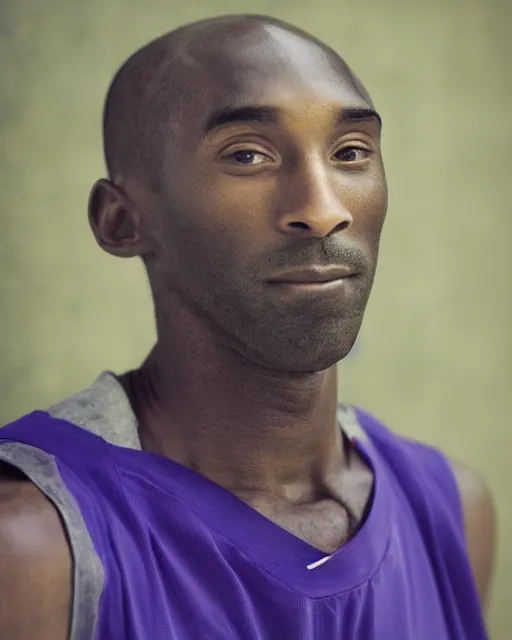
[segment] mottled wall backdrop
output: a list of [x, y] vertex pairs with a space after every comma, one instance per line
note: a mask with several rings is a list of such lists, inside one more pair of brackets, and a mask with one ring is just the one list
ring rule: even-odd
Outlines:
[[384, 147], [391, 192], [389, 218], [383, 240], [381, 265], [357, 352], [341, 368], [340, 391], [348, 400], [368, 407], [400, 432], [442, 446], [450, 454], [483, 470], [496, 494], [501, 524], [501, 542], [492, 618], [493, 640], [512, 638], [512, 613], [509, 577], [512, 573], [511, 425], [507, 394], [511, 391], [512, 370], [511, 239], [511, 46], [512, 4], [507, 0], [433, 0], [415, 3], [397, 0], [370, 0], [366, 2], [293, 0], [216, 0], [185, 3], [168, 0], [3, 0], [1, 5], [0, 288], [0, 423], [36, 407], [41, 407], [86, 384], [102, 369], [122, 370], [139, 362], [154, 339], [151, 301], [140, 264], [108, 258], [95, 247], [85, 216], [89, 186], [104, 172], [100, 141], [101, 108], [104, 92], [115, 69], [136, 46], [177, 25], [213, 14], [240, 12], [270, 13], [312, 31], [344, 54], [367, 85], [384, 117]]

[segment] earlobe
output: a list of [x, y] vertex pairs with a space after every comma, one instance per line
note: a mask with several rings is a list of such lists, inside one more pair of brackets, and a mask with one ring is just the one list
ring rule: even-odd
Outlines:
[[144, 251], [141, 235], [141, 216], [135, 205], [129, 198], [122, 189], [105, 179], [101, 179], [94, 184], [89, 198], [88, 215], [90, 225], [99, 246], [109, 254], [119, 257], [134, 257], [142, 255]]

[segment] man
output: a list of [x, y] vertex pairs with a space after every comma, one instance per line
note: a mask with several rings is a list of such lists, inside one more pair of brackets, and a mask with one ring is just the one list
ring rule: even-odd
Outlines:
[[448, 461], [434, 449], [400, 438], [362, 410], [337, 404], [336, 364], [348, 353], [357, 336], [374, 277], [380, 236], [387, 208], [387, 189], [380, 149], [381, 120], [364, 87], [338, 55], [312, 37], [277, 20], [256, 16], [231, 16], [195, 23], [159, 38], [132, 56], [116, 75], [107, 98], [104, 120], [105, 153], [110, 177], [93, 185], [89, 209], [90, 223], [99, 246], [114, 256], [143, 258], [154, 295], [158, 342], [140, 369], [117, 376], [107, 371], [88, 389], [50, 409], [25, 416], [0, 431], [0, 637], [7, 640], [174, 639], [307, 640], [345, 638], [409, 640], [485, 639], [482, 611], [489, 588], [494, 546], [494, 512], [486, 485], [470, 469]]

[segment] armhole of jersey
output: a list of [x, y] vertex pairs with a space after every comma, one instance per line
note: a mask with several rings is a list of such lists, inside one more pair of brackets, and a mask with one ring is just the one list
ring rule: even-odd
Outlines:
[[[383, 447], [395, 449], [394, 443], [400, 442], [405, 449], [414, 450], [421, 456], [422, 467], [431, 479], [435, 482], [441, 501], [444, 505], [444, 511], [448, 516], [459, 535], [463, 537], [465, 544], [467, 540], [464, 519], [462, 501], [456, 477], [452, 465], [443, 452], [432, 446], [394, 433], [372, 415], [362, 409], [342, 404], [338, 408], [339, 421], [346, 433], [351, 437], [362, 438], [368, 442], [376, 439]], [[363, 427], [363, 423], [367, 425], [367, 429]]]
[[456, 509], [457, 522], [461, 532], [464, 536], [464, 538], [467, 542], [467, 538], [465, 526], [463, 502], [460, 489], [454, 469], [449, 458], [440, 451], [437, 451], [443, 465], [445, 466], [447, 475], [451, 480], [452, 494], [452, 498], [451, 502]]
[[90, 640], [95, 637], [95, 631], [98, 618], [99, 604], [104, 584], [104, 571], [103, 566], [94, 546], [79, 507], [63, 480], [54, 457], [35, 447], [22, 443], [0, 439], [0, 460], [21, 471], [55, 506], [61, 518], [69, 544], [73, 563], [73, 590], [71, 624], [69, 640]]
[[467, 537], [465, 527], [462, 498], [456, 476], [453, 468], [448, 457], [441, 451], [434, 447], [413, 441], [408, 441], [413, 447], [421, 449], [424, 454], [425, 464], [425, 469], [428, 469], [431, 478], [435, 480], [439, 493], [443, 498], [448, 511], [452, 516], [452, 522], [456, 525], [457, 531], [462, 538], [467, 550]]

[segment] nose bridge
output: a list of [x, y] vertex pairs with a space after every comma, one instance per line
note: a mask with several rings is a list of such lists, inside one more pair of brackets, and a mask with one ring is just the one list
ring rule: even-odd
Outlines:
[[290, 183], [289, 188], [285, 190], [288, 194], [287, 202], [283, 203], [283, 214], [280, 219], [281, 230], [287, 233], [324, 237], [328, 236], [349, 226], [352, 222], [352, 217], [342, 200], [342, 191], [338, 183], [338, 188], [333, 172], [338, 171], [329, 165], [318, 153], [311, 153], [298, 162], [289, 176]]

